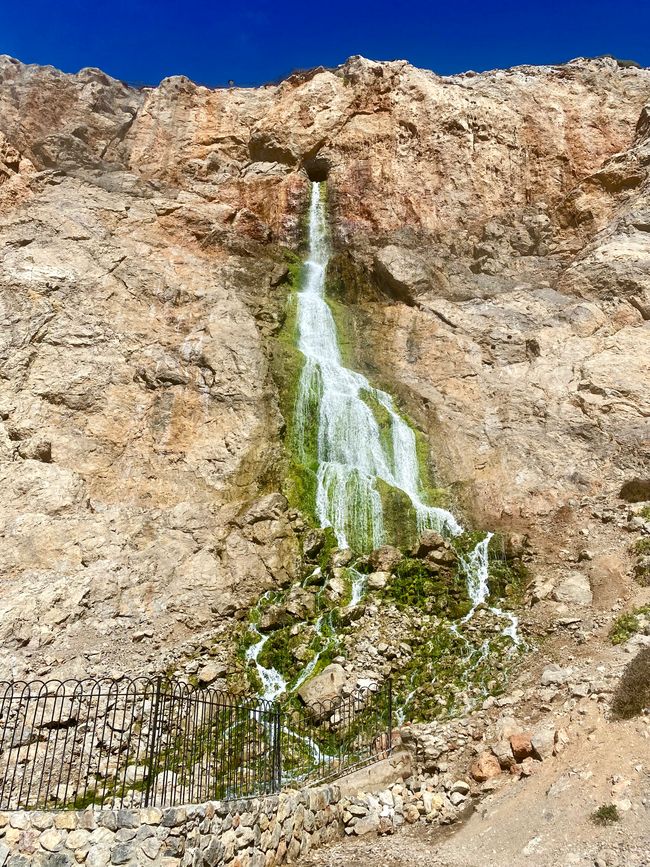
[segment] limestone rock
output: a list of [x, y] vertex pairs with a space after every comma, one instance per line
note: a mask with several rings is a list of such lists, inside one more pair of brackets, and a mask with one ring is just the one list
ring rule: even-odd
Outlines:
[[293, 587], [287, 598], [286, 605], [287, 612], [298, 620], [302, 620], [307, 618], [314, 614], [315, 610], [315, 594], [301, 587]]
[[315, 557], [321, 550], [325, 542], [325, 532], [319, 528], [308, 531], [303, 538], [303, 551], [306, 557], [309, 558]]
[[555, 685], [562, 685], [568, 682], [573, 672], [572, 667], [562, 668], [556, 664], [545, 669], [542, 674], [540, 680], [542, 686]]
[[39, 842], [43, 849], [49, 852], [57, 852], [62, 849], [64, 841], [64, 836], [58, 831], [53, 829], [49, 829], [42, 832], [39, 838]]
[[370, 556], [370, 562], [374, 569], [379, 572], [391, 572], [394, 567], [399, 563], [402, 558], [402, 553], [396, 548], [390, 545], [386, 545], [374, 550]]
[[420, 534], [418, 542], [412, 551], [416, 557], [424, 557], [433, 552], [438, 551], [443, 551], [447, 549], [448, 544], [444, 537], [439, 533], [433, 530], [428, 530]]
[[504, 770], [508, 770], [515, 764], [515, 760], [509, 740], [501, 740], [491, 746], [491, 750], [497, 759], [501, 768]]
[[556, 730], [554, 725], [549, 724], [536, 727], [532, 734], [531, 743], [534, 757], [539, 760], [543, 760], [553, 755], [555, 744]]
[[287, 609], [279, 605], [270, 605], [264, 611], [260, 619], [258, 626], [263, 631], [273, 630], [284, 626], [291, 622], [291, 617]]
[[390, 572], [378, 571], [368, 574], [366, 581], [366, 587], [371, 590], [380, 590], [384, 588], [390, 580]]
[[200, 669], [197, 676], [200, 684], [205, 685], [209, 685], [219, 678], [225, 677], [228, 672], [228, 667], [213, 660]]
[[381, 820], [378, 813], [371, 813], [359, 819], [358, 819], [354, 826], [354, 831], [355, 835], [360, 836], [380, 830], [379, 829]]
[[339, 697], [347, 681], [347, 675], [342, 666], [336, 663], [332, 663], [324, 668], [321, 673], [305, 683], [298, 690], [298, 695], [305, 704], [309, 706], [332, 702]]
[[392, 295], [409, 304], [413, 304], [418, 296], [437, 287], [443, 279], [442, 275], [430, 268], [418, 253], [410, 249], [390, 245], [376, 252], [374, 266], [378, 281], [384, 287], [388, 294]]
[[253, 524], [259, 521], [264, 521], [278, 519], [287, 511], [288, 504], [286, 499], [281, 493], [273, 493], [265, 496], [248, 509], [243, 517], [244, 523]]
[[534, 752], [532, 742], [532, 737], [530, 733], [525, 732], [521, 732], [510, 735], [510, 744], [514, 758], [518, 763], [532, 756]]
[[568, 574], [553, 591], [553, 598], [559, 602], [563, 602], [569, 605], [585, 606], [591, 604], [593, 597], [590, 585], [589, 578], [581, 572], [574, 571]]
[[407, 804], [404, 808], [404, 818], [407, 823], [412, 824], [416, 823], [419, 819], [419, 812], [417, 807], [413, 804]]
[[489, 752], [483, 752], [471, 766], [469, 772], [473, 779], [479, 782], [484, 782], [500, 775], [501, 769], [498, 759]]

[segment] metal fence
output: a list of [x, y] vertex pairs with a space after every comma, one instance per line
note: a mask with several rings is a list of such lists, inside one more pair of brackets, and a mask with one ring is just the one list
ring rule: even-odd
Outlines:
[[0, 809], [35, 808], [81, 808], [87, 806], [168, 806], [217, 799], [243, 798], [273, 793], [287, 785], [306, 784], [329, 779], [350, 768], [384, 757], [391, 751], [392, 693], [390, 681], [379, 688], [361, 689], [344, 699], [301, 707], [296, 697], [284, 704], [238, 698], [210, 688], [198, 689], [184, 682], [162, 678], [100, 679], [12, 683], [0, 682]]

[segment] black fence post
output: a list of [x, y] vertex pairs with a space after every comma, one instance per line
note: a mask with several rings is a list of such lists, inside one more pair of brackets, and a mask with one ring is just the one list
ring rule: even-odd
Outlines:
[[159, 714], [161, 689], [161, 683], [162, 679], [160, 675], [156, 679], [153, 710], [153, 719], [149, 735], [149, 740], [147, 752], [147, 773], [144, 797], [144, 806], [148, 807], [150, 803], [150, 798], [153, 779], [154, 761], [156, 750], [157, 734]]
[[278, 702], [275, 709], [274, 722], [275, 733], [274, 744], [274, 773], [273, 792], [279, 792], [282, 787], [282, 747], [281, 738], [282, 730], [281, 707]]
[[392, 678], [389, 677], [387, 682], [388, 698], [388, 709], [387, 718], [388, 728], [387, 737], [388, 751], [392, 751], [392, 738], [393, 716], [393, 703], [392, 682]]

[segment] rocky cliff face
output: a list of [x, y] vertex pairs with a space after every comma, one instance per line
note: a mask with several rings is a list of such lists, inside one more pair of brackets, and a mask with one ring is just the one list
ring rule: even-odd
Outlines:
[[376, 63], [355, 57], [336, 70], [317, 69], [272, 87], [210, 91], [179, 77], [153, 88], [135, 91], [91, 68], [73, 76], [0, 58], [0, 293], [3, 325], [0, 388], [1, 674], [12, 676], [154, 668], [167, 648], [209, 636], [263, 591], [297, 577], [300, 519], [281, 498], [283, 422], [277, 386], [278, 334], [291, 275], [287, 251], [297, 249], [309, 178], [327, 178], [337, 256], [331, 286], [352, 308], [359, 365], [394, 391], [429, 436], [439, 475], [479, 524], [531, 536], [541, 576], [551, 588], [571, 559], [598, 604], [609, 605], [627, 585], [627, 542], [610, 518], [620, 485], [643, 474], [648, 455], [648, 318], [650, 314], [650, 70], [623, 68], [610, 58], [442, 78], [402, 62]]

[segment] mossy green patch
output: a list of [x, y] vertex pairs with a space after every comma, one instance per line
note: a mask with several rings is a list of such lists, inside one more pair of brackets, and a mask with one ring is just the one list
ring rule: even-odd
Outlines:
[[326, 300], [335, 322], [338, 344], [343, 364], [351, 369], [358, 368], [358, 360], [356, 347], [357, 343], [356, 324], [353, 312], [337, 299], [327, 296]]
[[401, 560], [395, 569], [394, 573], [383, 592], [384, 598], [394, 601], [398, 609], [412, 608], [449, 619], [455, 619], [467, 613], [471, 607], [465, 580], [457, 570], [447, 570], [434, 572], [420, 560], [408, 557]]
[[329, 262], [326, 277], [326, 289], [329, 297], [346, 305], [355, 305], [360, 301], [376, 298], [379, 294], [370, 274], [347, 249], [335, 251]]
[[325, 540], [323, 545], [318, 554], [317, 559], [318, 563], [323, 573], [328, 564], [329, 564], [332, 552], [338, 545], [335, 533], [332, 527], [325, 527], [324, 532]]
[[394, 461], [393, 440], [392, 431], [393, 425], [391, 416], [388, 410], [379, 400], [374, 389], [371, 388], [367, 389], [362, 389], [359, 394], [360, 399], [369, 407], [376, 422], [378, 427], [380, 440], [384, 452], [388, 459], [389, 465], [392, 465]]
[[605, 804], [602, 805], [592, 813], [590, 817], [592, 822], [597, 825], [604, 826], [618, 822], [621, 818], [620, 814], [616, 805], [612, 804]]
[[418, 428], [400, 407], [400, 413], [415, 433], [416, 452], [421, 489], [424, 502], [431, 506], [450, 510], [452, 506], [452, 498], [448, 489], [436, 485], [435, 479], [430, 460], [429, 445], [426, 435]]
[[275, 668], [288, 681], [294, 678], [303, 665], [294, 657], [294, 652], [304, 639], [304, 634], [291, 635], [292, 627], [288, 626], [272, 632], [263, 647], [258, 658], [259, 663], [266, 668]]
[[[472, 698], [501, 694], [505, 687], [507, 675], [502, 661], [506, 645], [501, 636], [474, 634], [447, 622], [434, 619], [433, 623], [421, 629], [419, 640], [417, 635], [409, 635], [409, 641], [414, 649], [413, 656], [396, 676], [394, 690], [398, 709], [409, 699], [403, 711], [404, 717], [412, 721], [450, 716], [462, 710]], [[489, 642], [487, 649], [484, 642], [487, 638]], [[499, 660], [500, 669], [495, 666]]]
[[299, 431], [296, 427], [296, 402], [298, 398], [299, 386], [305, 359], [297, 347], [298, 334], [297, 327], [298, 300], [297, 295], [303, 271], [303, 262], [293, 254], [287, 254], [289, 262], [290, 290], [286, 303], [284, 321], [276, 340], [275, 349], [271, 358], [271, 371], [279, 389], [281, 413], [285, 421], [285, 441], [288, 447], [283, 490], [291, 505], [313, 519], [315, 514], [315, 501], [317, 458], [316, 451], [318, 420], [318, 394], [310, 395], [308, 410], [305, 416], [308, 424]]
[[381, 497], [383, 514], [385, 537], [386, 542], [402, 548], [408, 548], [414, 544], [417, 538], [417, 519], [416, 512], [409, 497], [402, 491], [378, 479], [377, 484], [377, 489]]
[[511, 604], [521, 604], [526, 588], [530, 580], [530, 573], [527, 567], [520, 557], [509, 556], [506, 549], [505, 540], [500, 534], [495, 533], [491, 538], [488, 548], [489, 576], [489, 584], [490, 592], [488, 602], [493, 605], [502, 600], [506, 600]]
[[614, 644], [620, 644], [625, 642], [640, 630], [641, 626], [639, 618], [639, 615], [650, 616], [650, 605], [635, 608], [632, 612], [622, 613], [613, 623], [609, 633], [610, 640]]
[[634, 550], [637, 556], [643, 556], [650, 553], [650, 537], [645, 537], [637, 540], [634, 545]]

